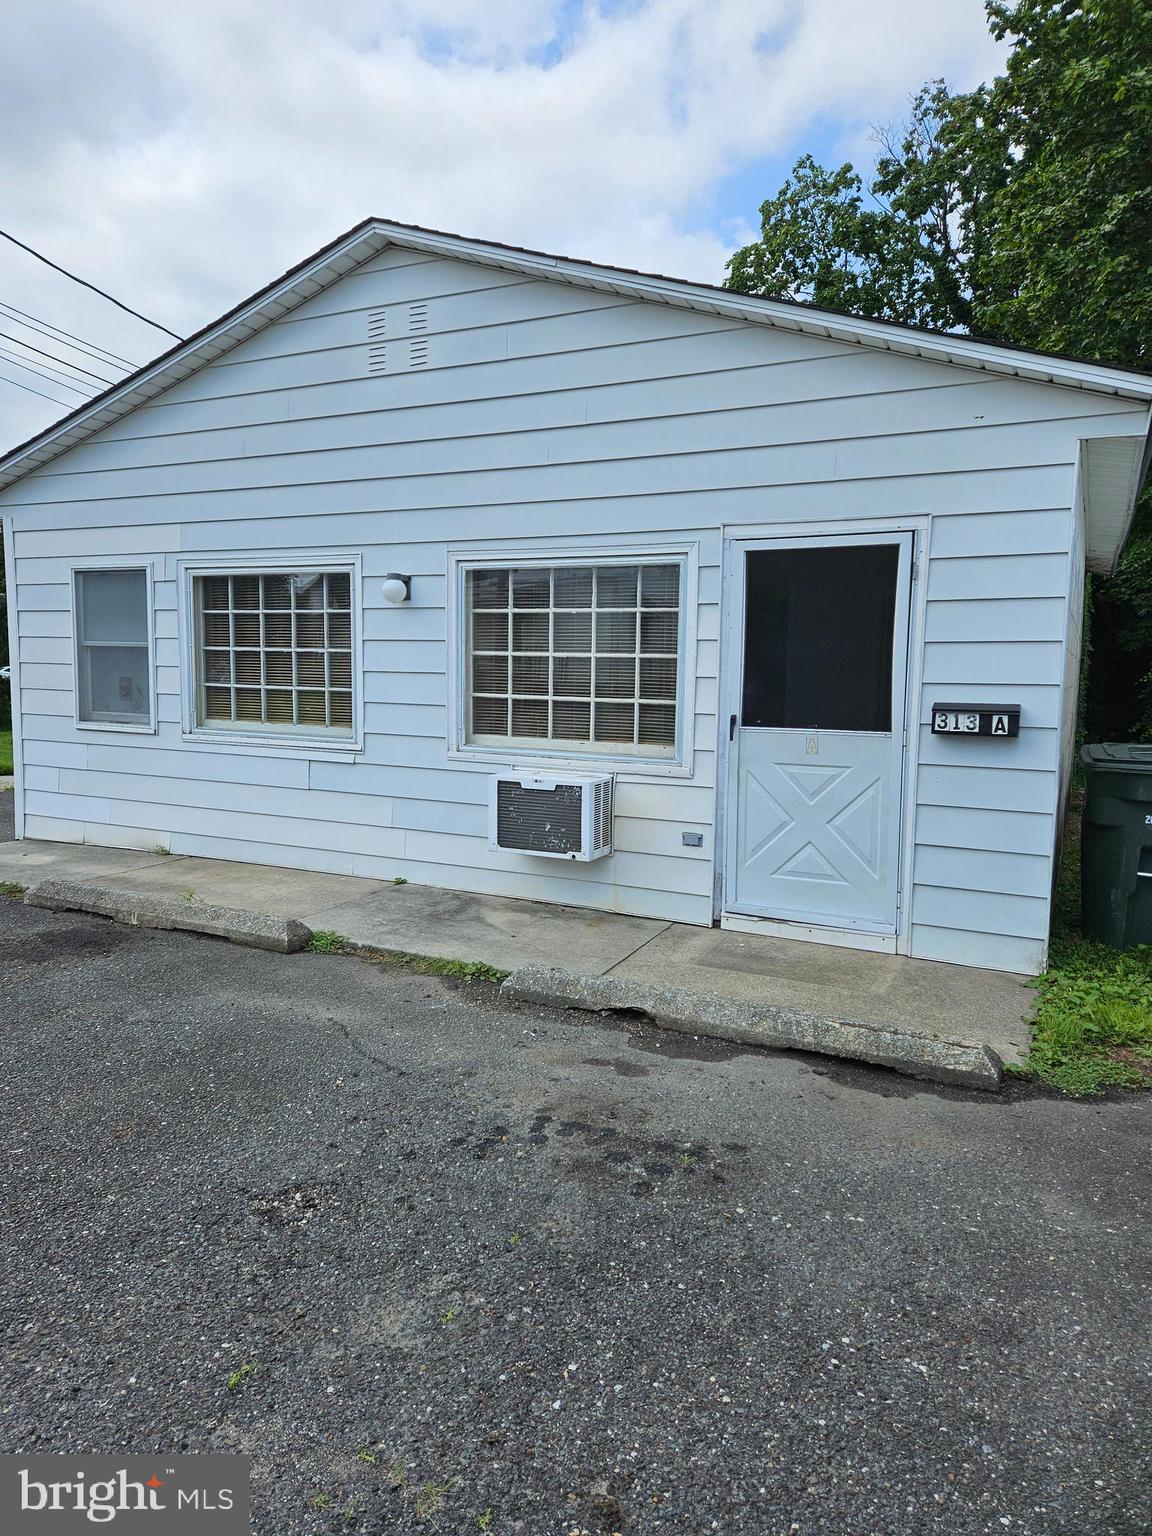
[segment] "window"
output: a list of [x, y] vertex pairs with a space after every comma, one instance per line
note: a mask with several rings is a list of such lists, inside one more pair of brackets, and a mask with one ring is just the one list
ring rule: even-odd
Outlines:
[[352, 625], [352, 572], [346, 570], [203, 574], [192, 579], [196, 634], [196, 723], [199, 728], [253, 731], [263, 734], [306, 734], [330, 739], [353, 738]]
[[144, 568], [75, 571], [77, 719], [82, 724], [152, 729], [151, 654], [149, 628], [148, 571]]
[[681, 563], [652, 563], [469, 568], [465, 577], [468, 630], [468, 741], [481, 745], [532, 742], [607, 755], [674, 756], [676, 747], [681, 623]]

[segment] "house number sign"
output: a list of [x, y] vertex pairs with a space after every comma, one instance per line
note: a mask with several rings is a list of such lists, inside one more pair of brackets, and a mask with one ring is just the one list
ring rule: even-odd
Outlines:
[[981, 704], [944, 702], [932, 704], [932, 733], [944, 735], [966, 735], [984, 737], [1014, 738], [1018, 736], [1020, 723], [1020, 706], [1015, 704]]

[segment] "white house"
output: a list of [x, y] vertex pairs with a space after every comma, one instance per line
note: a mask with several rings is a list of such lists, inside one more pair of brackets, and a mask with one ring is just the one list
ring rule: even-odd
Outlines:
[[17, 836], [173, 851], [370, 876], [837, 943], [1031, 974], [1043, 968], [1058, 829], [1072, 752], [1084, 569], [1111, 570], [1128, 530], [1148, 440], [1152, 376], [950, 335], [937, 334], [370, 219], [184, 343], [0, 460], [14, 674]]

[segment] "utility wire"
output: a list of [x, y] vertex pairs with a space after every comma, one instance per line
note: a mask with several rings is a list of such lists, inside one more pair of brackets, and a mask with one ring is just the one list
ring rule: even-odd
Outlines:
[[72, 363], [68, 359], [59, 357], [55, 354], [22, 341], [20, 337], [0, 330], [0, 338], [13, 342], [27, 350], [47, 358], [52, 362], [59, 363], [79, 374], [83, 374], [106, 385], [111, 385], [118, 381], [95, 373], [80, 366]]
[[87, 342], [39, 317], [20, 310], [0, 300], [0, 313], [6, 318], [17, 318], [19, 323], [52, 339], [64, 338], [66, 344], [102, 362], [108, 361], [136, 370], [140, 365], [133, 362], [95, 344]]
[[172, 337], [179, 343], [185, 339], [157, 322], [151, 320], [98, 287], [51, 260], [36, 250], [0, 228], [0, 236], [15, 245], [54, 270], [103, 297], [127, 313]]
[[62, 406], [68, 409], [74, 408], [72, 403], [64, 401], [33, 388], [21, 382], [0, 374], [0, 382], [4, 382]]
[[7, 349], [0, 347], [0, 357], [24, 370], [55, 383], [60, 387], [64, 387], [82, 395], [86, 399], [90, 399], [97, 393], [91, 386], [71, 382], [63, 375], [56, 377], [53, 373], [29, 363]]

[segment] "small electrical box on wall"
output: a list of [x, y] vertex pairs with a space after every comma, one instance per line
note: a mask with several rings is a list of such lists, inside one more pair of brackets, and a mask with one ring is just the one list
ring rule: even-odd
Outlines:
[[1018, 704], [981, 704], [944, 702], [932, 704], [932, 734], [949, 735], [965, 735], [983, 737], [1015, 738], [1019, 735], [1021, 710]]

